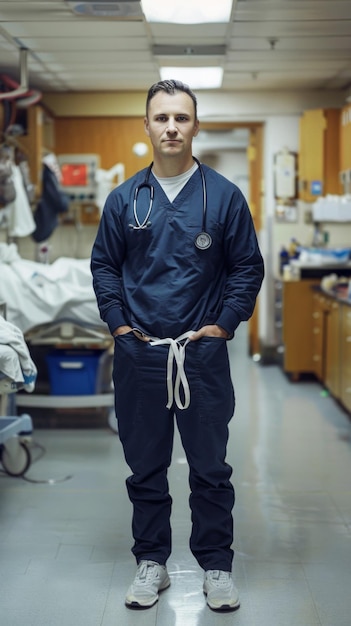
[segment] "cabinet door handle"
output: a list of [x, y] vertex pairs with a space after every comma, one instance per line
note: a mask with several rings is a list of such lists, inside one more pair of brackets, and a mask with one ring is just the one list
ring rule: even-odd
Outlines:
[[316, 327], [314, 328], [313, 329], [313, 333], [315, 334], [319, 334], [320, 330], [320, 329]]
[[317, 319], [318, 317], [319, 319], [320, 313], [318, 312], [314, 312], [313, 314], [313, 318]]

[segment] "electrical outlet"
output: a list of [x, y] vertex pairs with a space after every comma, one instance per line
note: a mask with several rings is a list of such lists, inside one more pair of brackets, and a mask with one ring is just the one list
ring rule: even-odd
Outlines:
[[307, 209], [304, 214], [304, 223], [307, 224], [312, 224], [313, 222], [313, 215], [311, 210]]

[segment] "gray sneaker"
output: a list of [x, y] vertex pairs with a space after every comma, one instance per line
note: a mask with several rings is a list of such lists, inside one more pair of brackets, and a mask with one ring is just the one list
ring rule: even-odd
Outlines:
[[170, 587], [170, 580], [166, 568], [153, 561], [147, 560], [142, 560], [138, 565], [136, 575], [134, 580], [127, 592], [125, 603], [127, 607], [136, 609], [145, 608], [150, 608], [157, 602], [159, 597], [158, 592]]
[[240, 604], [238, 591], [233, 582], [231, 573], [219, 570], [209, 570], [205, 572], [205, 577], [203, 587], [204, 594], [207, 596], [207, 604], [211, 609], [219, 611], [233, 611], [239, 608]]

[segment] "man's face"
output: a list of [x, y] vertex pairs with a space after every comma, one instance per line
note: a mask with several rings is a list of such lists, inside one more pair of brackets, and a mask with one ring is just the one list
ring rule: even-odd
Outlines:
[[151, 141], [155, 152], [162, 156], [178, 156], [187, 155], [192, 153], [192, 139], [198, 134], [199, 126], [199, 122], [195, 118], [195, 111], [194, 104], [190, 96], [183, 92], [176, 92], [173, 96], [160, 90], [151, 100], [149, 104], [148, 116], [144, 119], [145, 131]]

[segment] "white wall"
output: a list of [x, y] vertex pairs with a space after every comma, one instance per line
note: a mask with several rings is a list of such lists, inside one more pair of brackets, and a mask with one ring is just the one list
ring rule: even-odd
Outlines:
[[293, 152], [298, 152], [299, 127], [299, 115], [290, 116], [269, 116], [266, 120], [264, 138], [264, 208], [262, 224], [263, 228], [260, 237], [261, 250], [265, 261], [265, 279], [261, 289], [259, 315], [259, 334], [262, 343], [267, 346], [273, 346], [275, 342], [274, 314], [274, 280], [277, 273], [278, 255], [281, 243], [288, 243], [292, 236], [297, 236], [294, 231], [294, 224], [288, 226], [280, 242], [278, 235], [275, 222], [274, 171], [274, 155], [286, 147]]
[[200, 121], [264, 121], [271, 117], [280, 116], [300, 116], [305, 109], [341, 107], [346, 103], [346, 94], [331, 91], [275, 92], [225, 92], [218, 93], [214, 91], [200, 92], [196, 93], [198, 98], [198, 113]]

